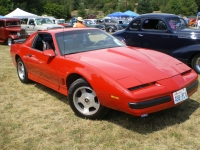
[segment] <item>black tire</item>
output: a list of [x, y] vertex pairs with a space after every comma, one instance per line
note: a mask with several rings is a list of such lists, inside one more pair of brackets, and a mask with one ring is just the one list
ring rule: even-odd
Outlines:
[[22, 60], [20, 59], [22, 58], [18, 58], [17, 61], [17, 73], [19, 78], [22, 83], [29, 83], [30, 81], [28, 78], [28, 74], [25, 66]]
[[194, 56], [192, 60], [192, 64], [191, 64], [193, 69], [199, 74], [200, 74], [200, 54], [198, 54]]
[[112, 33], [113, 32], [113, 28], [111, 27], [109, 27], [108, 30], [109, 33]]
[[89, 119], [99, 119], [103, 117], [108, 111], [108, 108], [105, 107], [101, 105], [94, 91], [91, 87], [88, 82], [87, 82], [82, 78], [80, 78], [73, 82], [69, 88], [68, 96], [69, 102], [70, 107], [71, 107], [75, 114], [81, 117]]

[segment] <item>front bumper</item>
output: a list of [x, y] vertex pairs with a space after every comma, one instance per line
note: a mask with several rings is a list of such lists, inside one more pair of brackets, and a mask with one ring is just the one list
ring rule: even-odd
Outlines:
[[[130, 102], [128, 103], [129, 107], [129, 108], [134, 109], [143, 109], [154, 106], [169, 102], [172, 100], [171, 96], [169, 95], [162, 97], [146, 101], [134, 103]], [[189, 96], [190, 94], [191, 93], [196, 89], [198, 88], [198, 84], [199, 84], [198, 80], [197, 80], [188, 86], [187, 85], [186, 89]]]

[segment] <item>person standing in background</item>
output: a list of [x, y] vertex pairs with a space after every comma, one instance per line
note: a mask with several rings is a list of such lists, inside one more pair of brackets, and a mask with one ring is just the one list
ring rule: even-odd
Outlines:
[[78, 28], [85, 28], [87, 27], [83, 24], [83, 20], [84, 21], [82, 17], [78, 17], [77, 19], [77, 23], [74, 24], [73, 27]]

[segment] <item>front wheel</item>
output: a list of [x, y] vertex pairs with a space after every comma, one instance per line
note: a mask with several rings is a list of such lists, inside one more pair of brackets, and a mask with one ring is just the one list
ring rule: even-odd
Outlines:
[[70, 106], [74, 112], [76, 114], [81, 117], [87, 118], [90, 119], [99, 119], [101, 118], [107, 113], [108, 109], [100, 104], [100, 101], [99, 101], [95, 92], [91, 87], [88, 82], [86, 82], [83, 78], [79, 78], [81, 79], [78, 79], [72, 83], [69, 89], [69, 92], [68, 97]]
[[30, 81], [28, 78], [28, 74], [25, 66], [22, 60], [20, 59], [22, 58], [18, 58], [17, 61], [17, 70], [18, 76], [21, 82], [25, 83], [29, 83]]
[[199, 75], [200, 73], [200, 54], [197, 54], [197, 56], [196, 54], [192, 60], [192, 67]]

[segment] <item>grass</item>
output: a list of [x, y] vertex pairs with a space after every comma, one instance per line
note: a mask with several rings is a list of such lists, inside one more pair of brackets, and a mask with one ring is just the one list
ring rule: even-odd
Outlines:
[[180, 106], [152, 114], [144, 118], [136, 117], [120, 112], [112, 110], [101, 120], [94, 120], [96, 121], [82, 119], [74, 115], [73, 111], [71, 110], [66, 97], [48, 88], [36, 83], [29, 84], [27, 85], [20, 82], [17, 75], [16, 70], [11, 61], [8, 46], [0, 45], [0, 150], [7, 150], [69, 150], [131, 150], [135, 149], [140, 150], [200, 150], [200, 142], [199, 138], [200, 132], [200, 89], [188, 100]]

